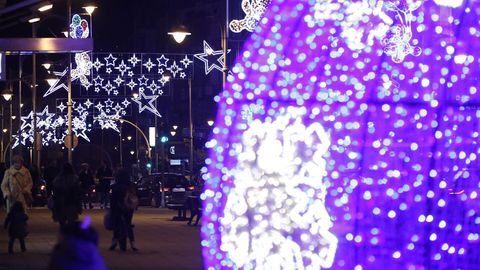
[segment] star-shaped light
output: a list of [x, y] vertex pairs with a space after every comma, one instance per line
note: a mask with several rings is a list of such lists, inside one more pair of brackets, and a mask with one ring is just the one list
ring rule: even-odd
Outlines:
[[169, 70], [171, 72], [174, 78], [176, 77], [177, 73], [182, 71], [184, 69], [179, 67], [178, 67], [176, 63], [176, 61], [174, 61], [173, 65], [172, 65], [166, 69]]
[[105, 102], [106, 108], [112, 108], [112, 107], [114, 103], [110, 98], [106, 101]]
[[190, 60], [186, 54], [185, 57], [185, 58], [180, 61], [184, 66], [184, 68], [186, 68], [192, 63], [194, 62]]
[[104, 106], [104, 105], [99, 102], [98, 102], [96, 106], [94, 107], [98, 109], [96, 110], [102, 111]]
[[110, 81], [107, 81], [107, 84], [104, 86], [103, 87], [108, 94], [109, 96], [111, 93], [115, 88], [116, 87], [112, 84], [111, 83]]
[[[220, 71], [223, 71], [223, 58], [224, 60], [223, 50], [220, 50], [214, 51], [206, 41], [203, 42], [204, 47], [204, 51], [203, 53], [195, 54], [194, 57], [204, 62], [205, 74], [207, 75], [214, 69], [216, 69]], [[213, 63], [208, 60], [209, 57], [215, 57], [216, 59]], [[231, 51], [229, 49], [227, 53]], [[217, 62], [221, 64], [217, 64], [217, 63]]]
[[169, 59], [165, 57], [166, 56], [162, 54], [161, 57], [157, 58], [158, 66], [159, 68], [163, 66], [164, 67], [168, 67], [168, 64], [167, 64], [169, 60]]
[[117, 59], [115, 56], [114, 58], [112, 54], [109, 54], [109, 56], [105, 58], [104, 58], [106, 62], [106, 66], [109, 67], [107, 66], [111, 66], [115, 67], [115, 62]]
[[103, 66], [104, 66], [104, 64], [100, 62], [98, 58], [96, 58], [95, 62], [92, 64], [96, 71], [97, 73], [99, 69]]
[[149, 58], [147, 62], [144, 64], [142, 65], [145, 66], [148, 70], [149, 73], [153, 67], [157, 65], [153, 63], [150, 58]]
[[131, 89], [129, 90], [133, 90], [133, 88], [138, 84], [134, 82], [132, 78], [129, 83], [126, 85]]
[[59, 82], [64, 79], [65, 75], [67, 74], [68, 68], [67, 68], [62, 72], [58, 72], [54, 71], [53, 74], [57, 76], [58, 78], [47, 91], [43, 96], [44, 97], [46, 97], [60, 89], [64, 89], [64, 90], [68, 91], [68, 88], [64, 81], [60, 85]]
[[118, 132], [120, 132], [120, 131], [117, 124], [118, 119], [120, 119], [120, 116], [117, 114], [109, 115], [111, 114], [106, 114], [106, 112], [102, 110], [99, 115], [94, 118], [94, 121], [99, 123], [98, 124], [100, 125], [101, 129], [112, 129]]
[[134, 68], [139, 61], [140, 63], [140, 59], [136, 57], [136, 56], [134, 53], [133, 56], [127, 61], [131, 63]]
[[152, 81], [150, 85], [147, 88], [151, 90], [152, 94], [155, 94], [156, 92], [159, 88], [159, 86], [154, 82], [156, 81]]
[[117, 77], [114, 81], [117, 85], [117, 87], [121, 87], [120, 86], [124, 81], [118, 74]]
[[129, 102], [126, 98], [122, 103], [125, 108], [129, 106], [131, 103], [132, 102]]
[[146, 87], [148, 82], [148, 78], [146, 78], [143, 74], [142, 77], [138, 79], [140, 83], [140, 86], [145, 85]]
[[100, 85], [98, 86], [102, 86], [104, 79], [102, 78], [98, 75], [97, 76], [94, 80], [93, 78], [94, 84], [95, 86]]
[[[160, 117], [161, 117], [161, 115], [156, 108], [154, 104], [155, 100], [159, 97], [158, 95], [154, 95], [150, 96], [145, 95], [144, 91], [140, 91], [139, 94], [138, 98], [132, 98], [133, 101], [139, 105], [139, 113], [141, 113], [145, 110], [147, 110], [156, 115]], [[143, 101], [148, 101], [145, 103], [141, 102]]]
[[120, 72], [122, 77], [123, 77], [125, 72], [126, 72], [130, 69], [132, 69], [125, 64], [123, 58], [119, 66], [115, 67], [115, 69], [116, 69]]
[[88, 100], [84, 103], [88, 110], [93, 104], [89, 99], [86, 99]]
[[56, 107], [63, 113], [66, 108], [67, 108], [63, 103], [62, 101], [59, 106]]

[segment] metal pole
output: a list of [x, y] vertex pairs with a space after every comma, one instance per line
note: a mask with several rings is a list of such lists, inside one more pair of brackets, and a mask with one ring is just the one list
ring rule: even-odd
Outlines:
[[13, 118], [12, 120], [13, 113], [13, 98], [11, 99], [9, 103], [10, 109], [10, 121], [9, 138], [9, 152], [10, 166], [12, 162], [12, 143], [11, 143], [13, 139]]
[[[40, 167], [40, 152], [38, 139], [39, 139], [37, 127], [37, 118], [36, 114], [37, 110], [37, 102], [36, 97], [37, 93], [36, 84], [36, 55], [34, 52], [32, 55], [32, 63], [33, 67], [32, 78], [32, 101], [33, 123], [33, 135], [34, 139], [32, 155], [32, 164], [35, 164], [39, 169]], [[32, 23], [32, 37], [35, 38], [36, 36], [36, 23]]]
[[[155, 142], [156, 140], [155, 146], [157, 146], [158, 142], [158, 135], [159, 137], [158, 129], [157, 124], [158, 126], [158, 119], [156, 114], [154, 117], [155, 136]], [[155, 158], [155, 172], [158, 172], [158, 168], [159, 158], [157, 147], [154, 148]], [[155, 108], [157, 108], [157, 99], [155, 99]]]
[[[72, 154], [73, 146], [72, 120], [72, 92], [71, 71], [71, 56], [69, 52], [68, 55], [68, 75], [67, 79], [68, 85], [68, 94], [67, 107], [68, 119], [67, 138], [68, 136], [71, 144], [71, 147], [67, 147], [68, 151], [68, 161], [71, 165], [72, 164], [73, 158]], [[67, 29], [69, 29], [69, 23], [71, 16], [71, 0], [68, 0], [67, 4], [68, 8]]]
[[122, 121], [120, 121], [119, 138], [119, 143], [120, 159], [120, 167], [123, 167], [123, 149], [122, 144], [123, 146], [122, 139], [122, 131], [123, 125]]
[[193, 178], [193, 165], [194, 161], [193, 156], [193, 128], [192, 109], [192, 81], [190, 77], [188, 81], [189, 91], [189, 122], [190, 150], [190, 163], [189, 161], [190, 167], [190, 179], [192, 182]]
[[[17, 135], [20, 141], [20, 137], [22, 132], [21, 127], [22, 123], [21, 119], [22, 115], [22, 105], [21, 107], [22, 101], [22, 79], [23, 73], [22, 64], [22, 57], [23, 56], [19, 55], [19, 72], [18, 76], [19, 80], [19, 95], [18, 106], [19, 104], [18, 111], [18, 130]], [[12, 147], [10, 147], [10, 162], [12, 159]], [[13, 138], [13, 131], [11, 131], [10, 136], [11, 141]], [[20, 146], [18, 146], [21, 152], [21, 144], [18, 145]], [[11, 130], [13, 130], [13, 125], [11, 125]], [[13, 98], [11, 102], [12, 104], [13, 102]], [[10, 115], [13, 116], [13, 114]]]
[[0, 151], [1, 151], [2, 156], [0, 158], [1, 162], [5, 162], [4, 157], [3, 159], [4, 145], [4, 139], [3, 130], [5, 126], [4, 124], [5, 120], [5, 118], [4, 107], [2, 103], [1, 110], [2, 116], [1, 127], [1, 131], [2, 135], [0, 143], [1, 143]]

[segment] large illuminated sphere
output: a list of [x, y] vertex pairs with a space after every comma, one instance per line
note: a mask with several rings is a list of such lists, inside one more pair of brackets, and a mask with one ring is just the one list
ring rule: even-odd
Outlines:
[[[354, 0], [273, 0], [240, 53], [227, 84], [217, 98], [218, 112], [209, 146], [211, 150], [204, 176], [206, 183], [203, 195], [202, 242], [205, 269], [315, 269], [324, 268], [353, 270], [456, 269], [477, 269], [480, 262], [480, 146], [480, 28], [479, 23], [480, 1]], [[309, 128], [327, 136], [307, 136]], [[310, 215], [309, 209], [315, 209], [315, 215]]]

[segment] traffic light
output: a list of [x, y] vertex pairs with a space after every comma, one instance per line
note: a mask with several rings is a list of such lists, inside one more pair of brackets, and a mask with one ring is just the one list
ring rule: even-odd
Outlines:
[[164, 143], [168, 142], [168, 137], [166, 136], [162, 136], [161, 139], [161, 143]]
[[149, 158], [149, 160], [147, 160], [146, 167], [149, 171], [152, 167], [152, 162]]

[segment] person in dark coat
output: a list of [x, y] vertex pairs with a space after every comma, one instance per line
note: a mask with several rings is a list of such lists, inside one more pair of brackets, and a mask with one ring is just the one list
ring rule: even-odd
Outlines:
[[51, 196], [51, 195], [53, 191], [53, 182], [55, 178], [56, 178], [60, 171], [58, 167], [56, 161], [53, 161], [45, 168], [44, 173], [44, 177], [46, 184], [47, 196]]
[[98, 178], [99, 182], [100, 202], [101, 208], [105, 207], [106, 208], [107, 208], [109, 201], [110, 183], [112, 175], [113, 175], [111, 169], [104, 163], [102, 163], [101, 167], [97, 170], [97, 174], [96, 177]]
[[91, 171], [88, 164], [83, 162], [82, 167], [82, 168], [79, 174], [79, 179], [83, 192], [83, 204], [85, 209], [87, 209], [87, 203], [89, 207], [91, 210], [93, 207], [92, 203], [93, 195], [93, 187], [95, 183], [92, 172]]
[[53, 219], [60, 224], [61, 228], [69, 224], [77, 221], [82, 211], [82, 190], [79, 182], [72, 165], [67, 162], [63, 167], [61, 172], [55, 179], [53, 183]]
[[132, 206], [126, 205], [126, 195], [129, 193], [136, 197], [136, 189], [135, 184], [130, 181], [130, 172], [124, 169], [119, 169], [116, 178], [116, 182], [112, 187], [112, 191], [110, 204], [113, 223], [113, 235], [112, 244], [109, 249], [113, 251], [119, 243], [121, 251], [126, 251], [126, 242], [127, 236], [130, 241], [130, 245], [133, 251], [138, 251], [135, 245], [135, 241], [132, 222], [133, 216], [136, 206]]
[[13, 254], [13, 248], [15, 239], [19, 240], [22, 252], [26, 252], [25, 242], [25, 238], [28, 234], [27, 227], [27, 223], [28, 217], [25, 213], [23, 206], [21, 202], [15, 202], [12, 207], [5, 220], [4, 225], [5, 230], [8, 228], [9, 241], [8, 246], [8, 250], [9, 254]]
[[[3, 179], [4, 177], [5, 172], [7, 169], [7, 168], [4, 162], [0, 162], [0, 179]], [[0, 188], [0, 209], [3, 208], [3, 207], [5, 204], [3, 193]]]

